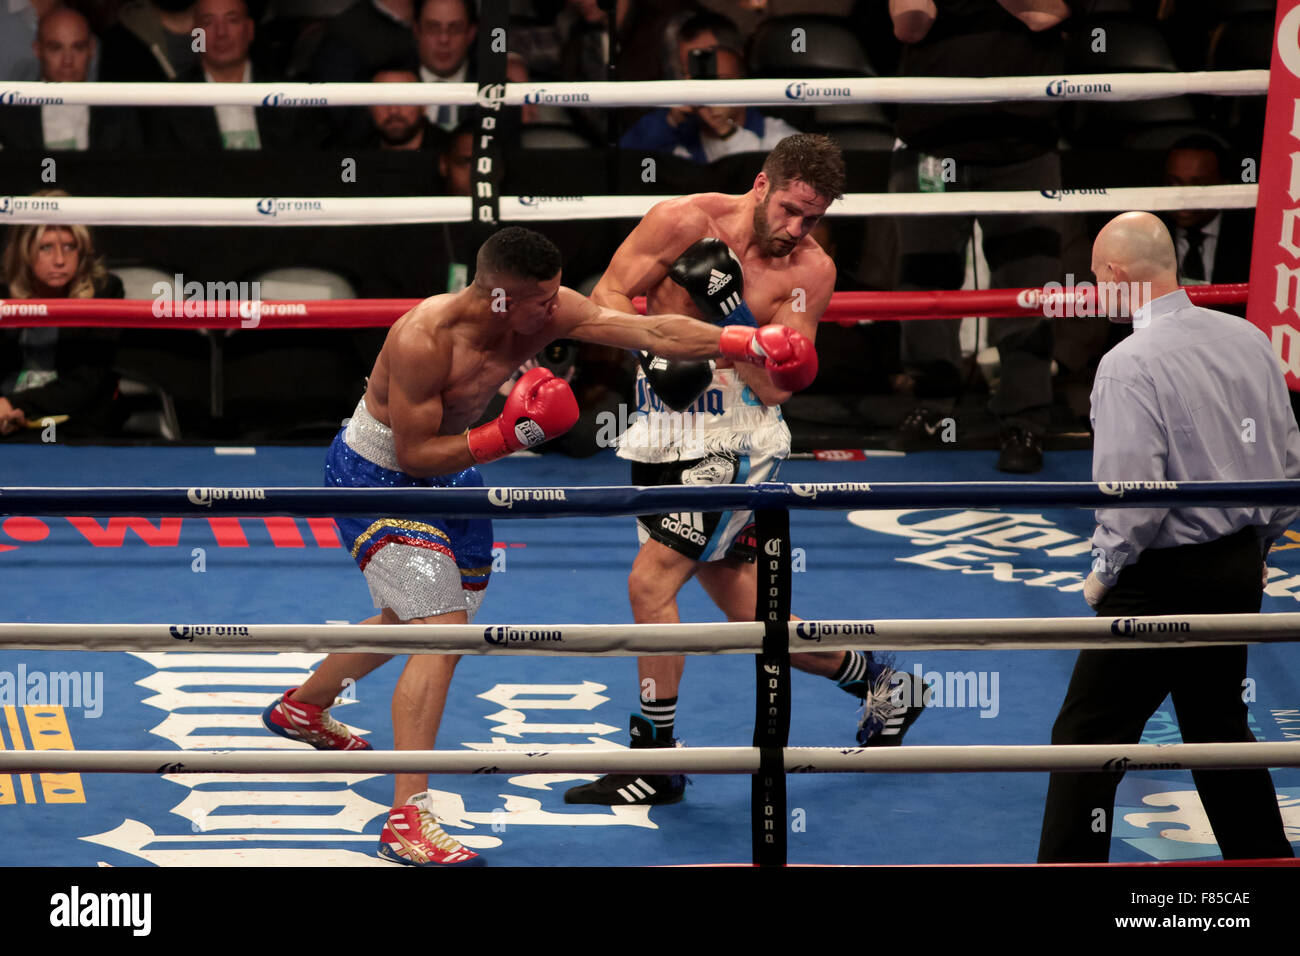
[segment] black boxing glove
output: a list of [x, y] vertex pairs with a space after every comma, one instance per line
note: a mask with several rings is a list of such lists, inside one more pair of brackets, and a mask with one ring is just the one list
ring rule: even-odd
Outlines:
[[686, 290], [706, 321], [716, 324], [746, 325], [757, 328], [758, 323], [743, 300], [744, 284], [742, 265], [724, 241], [717, 238], [707, 237], [697, 241], [678, 257], [669, 270], [670, 278]]
[[713, 369], [709, 361], [669, 360], [657, 357], [645, 352], [639, 352], [639, 361], [649, 384], [666, 406], [676, 412], [683, 412], [689, 409], [710, 385], [713, 377]]

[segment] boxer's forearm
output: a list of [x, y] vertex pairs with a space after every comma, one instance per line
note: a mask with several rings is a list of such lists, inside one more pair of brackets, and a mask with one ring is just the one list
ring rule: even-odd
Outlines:
[[643, 349], [663, 358], [672, 359], [707, 359], [720, 357], [720, 328], [683, 315], [660, 315], [647, 317], [643, 324], [649, 335]]
[[765, 369], [758, 366], [744, 363], [737, 363], [734, 367], [738, 376], [761, 403], [767, 406], [778, 406], [789, 400], [793, 393], [779, 388], [772, 382]]
[[569, 328], [566, 334], [581, 341], [647, 352], [669, 359], [704, 359], [717, 357], [719, 353], [720, 331], [718, 327], [683, 315], [668, 314], [643, 317], [634, 313], [621, 313], [608, 308], [591, 308], [581, 321]]
[[437, 436], [412, 445], [396, 442], [395, 453], [400, 470], [413, 477], [424, 478], [460, 472], [477, 463], [470, 451], [466, 435], [462, 433], [457, 435]]

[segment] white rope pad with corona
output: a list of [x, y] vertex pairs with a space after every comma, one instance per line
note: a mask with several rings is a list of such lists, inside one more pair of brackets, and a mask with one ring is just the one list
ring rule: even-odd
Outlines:
[[[355, 652], [401, 654], [421, 653], [645, 656], [676, 654], [759, 654], [762, 650], [764, 624], [757, 622], [703, 624], [356, 625], [261, 624], [0, 623], [0, 648], [38, 650], [255, 652]], [[800, 621], [787, 624], [792, 651], [872, 649], [935, 650], [1133, 648], [1287, 642], [1300, 639], [1300, 612], [1276, 613], [1093, 618], [925, 619], [862, 621]]]
[[[134, 226], [171, 224], [207, 226], [228, 225], [284, 226], [385, 225], [469, 221], [472, 201], [466, 197], [239, 197], [43, 197], [0, 195], [0, 216], [3, 222]], [[942, 193], [851, 193], [831, 205], [830, 216], [1060, 213], [1255, 207], [1258, 189], [1254, 183], [1196, 187], [1142, 187]], [[500, 196], [500, 220], [515, 222], [640, 218], [654, 205], [674, 196]]]
[[[1224, 95], [1267, 95], [1269, 76], [1267, 69], [1164, 74], [1134, 73], [966, 78], [884, 77], [873, 78], [692, 80], [497, 84], [487, 89], [484, 105], [547, 105], [577, 107], [661, 107], [669, 103], [759, 106], [903, 102], [965, 103], [1011, 101], [1101, 100], [1116, 101], [1163, 98], [1189, 94]], [[477, 83], [74, 83], [10, 82], [0, 84], [0, 106], [86, 105], [97, 106], [243, 106], [289, 108], [385, 105], [432, 105], [473, 106], [480, 102]]]
[[[70, 773], [115, 772], [163, 774], [200, 773], [431, 773], [468, 774], [556, 773], [753, 774], [760, 770], [760, 750], [752, 747], [706, 747], [643, 749], [595, 749], [585, 746], [582, 750], [440, 751], [0, 751], [0, 773]], [[1232, 769], [1255, 767], [1300, 767], [1300, 742], [1149, 745], [911, 746], [899, 748], [851, 748], [785, 747], [783, 752], [786, 773], [888, 772], [893, 773], [1006, 772]]]

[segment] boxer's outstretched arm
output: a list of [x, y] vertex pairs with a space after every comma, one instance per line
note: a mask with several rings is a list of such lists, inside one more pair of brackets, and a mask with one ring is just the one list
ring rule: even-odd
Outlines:
[[441, 393], [448, 370], [446, 350], [438, 348], [434, 337], [418, 326], [410, 325], [403, 329], [394, 343], [389, 365], [388, 406], [396, 457], [401, 470], [417, 478], [458, 472], [474, 464], [465, 435], [439, 435], [443, 414]]
[[720, 328], [686, 316], [670, 314], [650, 316], [621, 312], [600, 306], [570, 289], [561, 289], [557, 318], [562, 329], [561, 336], [597, 344], [650, 352], [667, 359], [705, 359], [718, 357], [720, 353]]

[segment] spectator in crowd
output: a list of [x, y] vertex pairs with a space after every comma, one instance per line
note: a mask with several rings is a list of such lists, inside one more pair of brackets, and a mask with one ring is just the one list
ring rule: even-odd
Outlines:
[[[120, 427], [113, 364], [117, 334], [116, 329], [33, 327], [0, 331], [0, 436], [39, 435], [50, 424], [61, 430], [66, 416], [68, 434], [87, 436], [102, 434]], [[4, 280], [0, 282], [0, 299], [121, 298], [125, 295], [120, 279], [106, 271], [96, 255], [91, 235], [87, 227], [28, 224], [11, 226], [0, 260]], [[45, 191], [37, 195], [66, 196], [63, 191]]]
[[[606, 79], [609, 59], [608, 38], [608, 14], [599, 7], [598, 0], [569, 0], [557, 18], [557, 31], [561, 37], [561, 75], [568, 80], [602, 81]], [[618, 0], [615, 12], [616, 33], [622, 40], [632, 7], [632, 0]]]
[[445, 148], [439, 158], [439, 170], [444, 182], [445, 194], [451, 196], [471, 196], [471, 172], [473, 152], [473, 142], [477, 127], [471, 120], [465, 120], [447, 138]]
[[118, 10], [117, 23], [103, 34], [99, 79], [110, 82], [162, 82], [175, 79], [190, 70], [198, 60], [193, 48], [194, 0], [129, 0]]
[[[441, 152], [445, 145], [446, 134], [428, 120], [423, 108], [418, 105], [376, 105], [368, 107], [372, 128], [366, 145], [371, 148], [394, 150], [421, 150]], [[413, 83], [420, 81], [415, 69], [402, 66], [380, 68], [371, 79], [377, 83]]]
[[[1168, 213], [1166, 223], [1174, 237], [1180, 285], [1249, 282], [1251, 246], [1254, 226], [1253, 210], [1234, 210], [1201, 209], [1197, 210], [1178, 210]], [[1215, 138], [1207, 134], [1197, 134], [1179, 139], [1166, 154], [1164, 183], [1168, 186], [1206, 186], [1226, 184], [1224, 146]]]
[[[341, 13], [327, 21], [312, 60], [311, 75], [317, 82], [365, 82], [381, 70], [399, 64], [418, 68], [415, 40], [412, 33], [416, 0], [359, 0]], [[372, 141], [373, 133], [370, 117], [364, 107], [327, 108], [322, 114], [332, 143], [362, 145]]]
[[[941, 104], [907, 103], [898, 107], [896, 133], [904, 148], [894, 150], [890, 192], [1052, 189], [1061, 187], [1054, 106], [1037, 103]], [[1058, 27], [1071, 13], [1064, 0], [890, 0], [890, 10], [897, 38], [905, 44], [899, 72], [905, 76], [1062, 75], [1065, 47]], [[1002, 429], [998, 470], [1030, 474], [1042, 468], [1042, 438], [1050, 422], [1052, 331], [1050, 319], [1032, 316], [990, 319], [988, 332], [1000, 356], [1000, 380], [989, 404]], [[904, 322], [901, 331], [901, 361], [915, 382], [915, 395], [924, 402], [901, 420], [898, 439], [904, 450], [938, 446], [953, 433], [943, 423], [953, 412], [962, 384], [959, 320]], [[978, 217], [993, 288], [1037, 287], [1060, 278], [1060, 226], [1056, 216], [1038, 214]], [[900, 290], [960, 289], [964, 278], [966, 250], [975, 217], [969, 216], [899, 216]]]
[[41, 19], [61, 5], [60, 0], [0, 0], [0, 81], [34, 81], [40, 77], [38, 59], [33, 52], [33, 45], [36, 41], [38, 24]]
[[[526, 60], [521, 54], [512, 51], [507, 54], [506, 77], [508, 83], [530, 83], [530, 75]], [[517, 108], [520, 123], [529, 124], [538, 122], [540, 117], [540, 107], [535, 104], [523, 104]]]
[[[361, 261], [356, 263], [360, 294], [365, 297], [423, 298], [432, 295], [459, 291], [465, 288], [477, 248], [474, 230], [469, 222], [467, 204], [465, 221], [391, 227], [389, 241], [368, 244], [357, 253]], [[473, 143], [477, 128], [474, 122], [467, 120], [449, 135], [439, 132], [437, 167], [442, 180], [442, 195], [468, 197], [470, 193]], [[435, 129], [420, 109], [420, 121]]]
[[[317, 109], [238, 106], [163, 108], [146, 113], [146, 129], [157, 148], [181, 150], [217, 150], [302, 149], [319, 145], [323, 137], [323, 120]], [[246, 0], [197, 0], [194, 6], [195, 27], [204, 30], [205, 46], [197, 64], [177, 79], [186, 82], [237, 83], [268, 82], [276, 79], [251, 62], [249, 52], [256, 30]]]
[[[677, 106], [654, 110], [643, 117], [619, 140], [622, 149], [667, 153], [704, 163], [737, 153], [770, 151], [781, 139], [799, 132], [781, 119], [763, 115], [757, 108], [738, 106]], [[734, 27], [726, 18], [711, 14], [702, 14], [687, 21], [680, 29], [677, 52], [679, 70], [694, 79], [735, 79], [745, 77], [742, 57], [738, 50], [723, 44], [723, 37], [737, 35]]]
[[[16, 150], [115, 150], [140, 148], [140, 130], [135, 110], [122, 107], [92, 107], [81, 105], [45, 105], [37, 107], [6, 107], [0, 111], [0, 147]], [[35, 43], [41, 80], [55, 82], [87, 82], [96, 41], [84, 16], [71, 8], [58, 8], [41, 18]]]
[[[617, 0], [614, 11], [619, 53], [616, 69], [618, 80], [655, 80], [681, 78], [676, 74], [676, 54], [679, 29], [683, 22], [704, 11], [695, 0]], [[556, 22], [563, 39], [561, 58], [564, 79], [602, 81], [606, 79], [609, 56], [607, 37], [607, 15], [594, 0], [571, 0]], [[740, 49], [739, 35], [733, 47]]]
[[416, 58], [415, 42], [412, 34], [415, 0], [359, 0], [328, 21], [313, 59], [312, 74], [317, 81], [332, 82], [363, 82], [384, 67], [396, 61]]
[[[414, 33], [420, 64], [419, 75], [423, 82], [461, 83], [474, 81], [474, 71], [471, 56], [476, 35], [476, 11], [471, 0], [424, 0], [419, 3], [414, 26]], [[431, 105], [425, 109], [429, 120], [448, 132], [454, 129], [461, 118], [459, 106]]]

